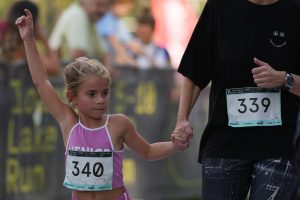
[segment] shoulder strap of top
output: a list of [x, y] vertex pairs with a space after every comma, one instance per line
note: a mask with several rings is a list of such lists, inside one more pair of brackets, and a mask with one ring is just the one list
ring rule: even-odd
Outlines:
[[107, 114], [107, 118], [105, 124], [105, 126], [107, 126], [109, 118], [109, 116], [111, 115]]

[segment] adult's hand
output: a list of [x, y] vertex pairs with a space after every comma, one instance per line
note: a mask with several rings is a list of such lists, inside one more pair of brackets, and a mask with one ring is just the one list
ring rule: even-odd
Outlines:
[[256, 58], [254, 58], [254, 63], [258, 66], [254, 68], [253, 67], [252, 71], [254, 82], [256, 83], [257, 87], [264, 88], [268, 88], [279, 87], [283, 85], [284, 85], [285, 80], [285, 76], [286, 72], [282, 71], [278, 71], [273, 68], [267, 63], [260, 60]]
[[185, 120], [186, 121], [181, 121], [177, 122], [176, 127], [171, 136], [171, 139], [173, 143], [176, 143], [179, 148], [179, 150], [185, 150], [189, 145], [189, 140], [192, 139], [193, 135], [193, 130], [191, 125], [189, 121]]

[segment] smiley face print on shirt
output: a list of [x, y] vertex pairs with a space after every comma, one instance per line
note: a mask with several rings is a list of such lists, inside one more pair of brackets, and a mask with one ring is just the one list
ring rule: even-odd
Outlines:
[[281, 31], [274, 30], [276, 31], [273, 31], [269, 39], [270, 42], [273, 47], [279, 48], [284, 47], [287, 43], [286, 39], [286, 35], [285, 32]]

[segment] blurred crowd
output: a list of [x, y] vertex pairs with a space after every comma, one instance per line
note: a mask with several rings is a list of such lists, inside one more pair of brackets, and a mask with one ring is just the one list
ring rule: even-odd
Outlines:
[[121, 19], [134, 9], [134, 0], [76, 0], [64, 10], [63, 10], [50, 33], [46, 34], [39, 22], [39, 11], [38, 7], [33, 1], [25, 0], [16, 2], [11, 6], [5, 19], [0, 21], [0, 59], [10, 63], [15, 63], [26, 60], [25, 50], [14, 21], [23, 14], [25, 8], [29, 9], [33, 14], [34, 17], [35, 37], [38, 42], [44, 65], [49, 75], [56, 75], [60, 73], [62, 61], [68, 62], [73, 60], [78, 57], [84, 56], [100, 60], [108, 69], [113, 70], [114, 67], [121, 67], [123, 66], [141, 69], [146, 69], [153, 68], [166, 69], [171, 67], [170, 57], [166, 48], [156, 44], [153, 38], [155, 27], [155, 21], [150, 8], [146, 7], [142, 9], [136, 19], [137, 23], [136, 29], [133, 33]]

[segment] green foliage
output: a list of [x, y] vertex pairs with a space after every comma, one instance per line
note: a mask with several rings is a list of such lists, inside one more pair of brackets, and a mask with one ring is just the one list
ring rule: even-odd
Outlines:
[[0, 1], [0, 19], [3, 19], [7, 12], [7, 10], [13, 1], [11, 0], [5, 0]]

